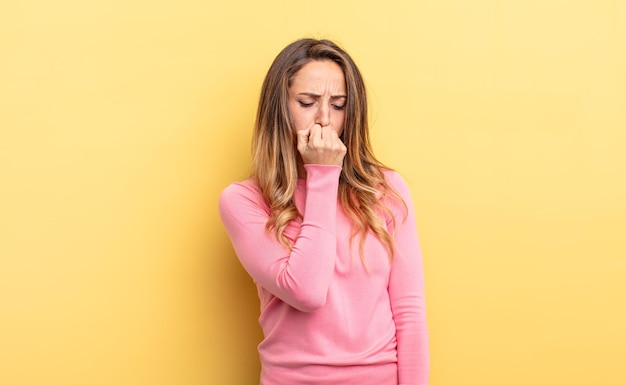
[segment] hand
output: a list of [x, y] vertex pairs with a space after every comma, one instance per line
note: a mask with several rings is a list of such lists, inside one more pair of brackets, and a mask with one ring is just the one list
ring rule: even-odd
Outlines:
[[339, 138], [337, 132], [330, 126], [323, 126], [316, 124], [308, 129], [302, 130], [297, 132], [297, 148], [302, 158], [304, 164], [342, 165], [347, 149], [343, 143]]

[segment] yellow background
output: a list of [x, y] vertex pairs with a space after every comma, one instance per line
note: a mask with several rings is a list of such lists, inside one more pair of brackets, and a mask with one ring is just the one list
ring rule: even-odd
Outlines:
[[250, 134], [260, 85], [272, 58], [289, 42], [303, 36], [334, 38], [353, 55], [366, 79], [371, 99], [374, 147], [381, 160], [403, 173], [413, 191], [425, 260], [433, 385], [529, 385], [626, 384], [626, 337], [626, 1], [549, 0], [545, 1], [446, 0], [438, 1], [251, 1], [247, 3], [188, 0], [78, 1], [0, 0], [0, 385], [147, 384], [254, 384], [258, 379], [258, 302], [253, 285], [237, 261], [217, 215], [217, 195], [228, 183], [248, 175]]

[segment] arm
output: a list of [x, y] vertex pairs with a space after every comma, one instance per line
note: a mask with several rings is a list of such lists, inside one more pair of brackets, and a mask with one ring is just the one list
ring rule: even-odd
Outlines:
[[336, 211], [338, 184], [341, 166], [305, 165], [307, 172], [307, 185], [302, 224], [291, 251], [282, 246], [276, 238], [275, 233], [268, 231], [265, 226], [269, 217], [268, 207], [261, 195], [255, 188], [238, 184], [229, 185], [222, 193], [219, 204], [220, 215], [239, 259], [254, 281], [288, 304], [302, 311], [312, 311], [324, 305], [334, 268], [336, 252]]
[[399, 385], [428, 385], [429, 367], [428, 336], [425, 311], [424, 280], [421, 252], [418, 238], [413, 205], [408, 187], [403, 179], [393, 171], [388, 174], [388, 182], [399, 194], [406, 203], [408, 211], [405, 221], [403, 207], [397, 203], [389, 203], [396, 220], [394, 237], [395, 255], [390, 274], [389, 292], [396, 329], [398, 360]]

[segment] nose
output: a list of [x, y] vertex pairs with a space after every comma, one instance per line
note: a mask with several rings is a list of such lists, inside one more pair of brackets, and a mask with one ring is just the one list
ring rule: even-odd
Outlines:
[[330, 110], [329, 106], [325, 103], [320, 103], [320, 104], [317, 111], [316, 118], [316, 123], [319, 124], [324, 127], [324, 126], [328, 126], [330, 123]]

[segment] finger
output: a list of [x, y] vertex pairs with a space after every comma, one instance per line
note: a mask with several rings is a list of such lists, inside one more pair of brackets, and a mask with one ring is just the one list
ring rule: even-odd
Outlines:
[[296, 148], [301, 155], [305, 153], [307, 148], [309, 144], [309, 134], [310, 130], [307, 128], [308, 129], [301, 130], [296, 132], [297, 141]]
[[319, 147], [322, 143], [322, 129], [321, 125], [317, 124], [315, 124], [310, 128], [309, 139], [308, 137], [309, 143], [309, 145], [315, 147]]
[[333, 139], [338, 138], [338, 135], [334, 128], [330, 125], [322, 127], [322, 138], [326, 138]]
[[340, 147], [339, 144], [343, 144], [343, 143], [339, 137], [338, 133], [335, 130], [331, 125], [322, 128], [322, 136], [324, 140], [325, 143], [330, 146], [336, 148]]
[[298, 145], [302, 144], [306, 144], [308, 142], [310, 134], [310, 128], [306, 128], [308, 129], [303, 129], [296, 132], [297, 137], [297, 141]]

